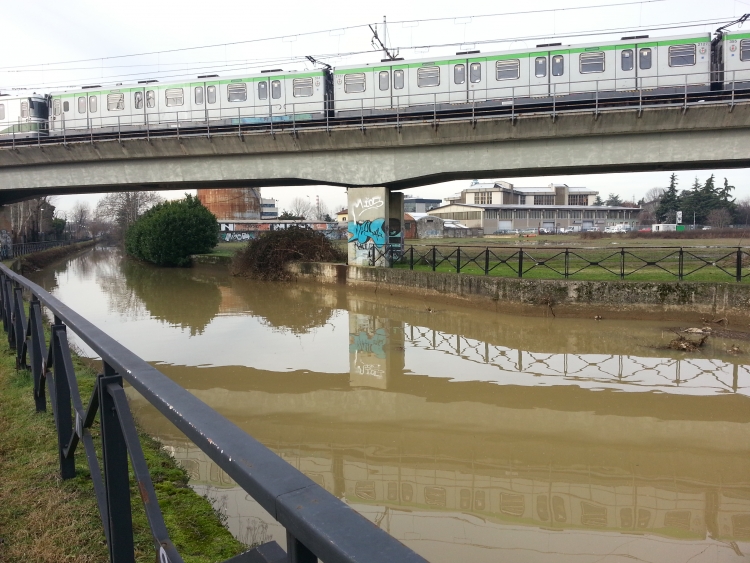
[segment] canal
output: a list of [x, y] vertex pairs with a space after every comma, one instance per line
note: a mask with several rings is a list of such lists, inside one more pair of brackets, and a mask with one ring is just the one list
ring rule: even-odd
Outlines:
[[[669, 351], [675, 323], [650, 320], [569, 319], [514, 316], [377, 291], [297, 283], [273, 284], [229, 277], [221, 268], [159, 269], [122, 258], [115, 249], [94, 249], [29, 277], [273, 450], [278, 455], [431, 562], [716, 562], [745, 560], [750, 549], [750, 342], [731, 335], [712, 337], [698, 353]], [[192, 485], [226, 514], [230, 531], [247, 544], [273, 539], [285, 546], [284, 530], [224, 473], [131, 389], [127, 392], [142, 428], [159, 438], [190, 474]]]

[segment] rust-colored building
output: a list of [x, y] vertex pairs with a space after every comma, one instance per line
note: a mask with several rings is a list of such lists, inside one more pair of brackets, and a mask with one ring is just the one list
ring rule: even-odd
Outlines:
[[219, 221], [240, 220], [256, 220], [261, 219], [261, 203], [260, 190], [255, 188], [224, 188], [220, 189], [197, 189], [197, 198], [216, 216]]

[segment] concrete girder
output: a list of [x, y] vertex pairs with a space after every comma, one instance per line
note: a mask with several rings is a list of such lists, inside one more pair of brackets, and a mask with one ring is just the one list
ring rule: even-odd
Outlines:
[[0, 204], [43, 194], [80, 193], [143, 189], [172, 189], [315, 184], [401, 189], [448, 180], [500, 176], [525, 176], [716, 168], [750, 167], [750, 145], [746, 139], [750, 128], [750, 103], [741, 103], [728, 112], [728, 106], [709, 104], [690, 107], [685, 113], [681, 107], [645, 108], [641, 116], [637, 110], [609, 110], [595, 118], [590, 112], [559, 113], [554, 120], [547, 114], [519, 116], [514, 122], [506, 117], [477, 121], [475, 128], [469, 121], [406, 123], [400, 130], [391, 125], [371, 126], [363, 132], [358, 129], [299, 130], [296, 136], [288, 133], [211, 136], [175, 137], [70, 143], [63, 145], [26, 146], [0, 150]]

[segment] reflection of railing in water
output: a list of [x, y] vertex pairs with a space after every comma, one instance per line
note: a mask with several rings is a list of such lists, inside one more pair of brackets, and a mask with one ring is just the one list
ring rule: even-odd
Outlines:
[[536, 376], [548, 376], [595, 383], [612, 383], [644, 387], [695, 387], [708, 388], [723, 392], [743, 392], [745, 388], [739, 383], [750, 378], [750, 366], [714, 359], [696, 358], [678, 359], [609, 354], [541, 353], [508, 348], [454, 334], [446, 333], [424, 327], [405, 325], [405, 340], [415, 347], [444, 352], [458, 356], [465, 360], [496, 367], [502, 371], [524, 373]]

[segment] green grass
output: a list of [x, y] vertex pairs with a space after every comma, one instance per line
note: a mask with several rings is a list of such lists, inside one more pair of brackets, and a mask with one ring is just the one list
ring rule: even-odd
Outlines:
[[[82, 444], [76, 452], [76, 478], [64, 481], [60, 480], [55, 429], [50, 406], [46, 413], [35, 413], [32, 378], [27, 370], [16, 371], [14, 354], [3, 337], [0, 341], [0, 516], [0, 560], [4, 563], [33, 561], [43, 563], [64, 561], [87, 562], [107, 560], [107, 549]], [[187, 473], [151, 438], [140, 432], [142, 447], [171, 539], [186, 562], [207, 562], [222, 561], [243, 551], [246, 547], [232, 537], [209, 502], [189, 488]], [[155, 558], [152, 538], [131, 470], [131, 493], [136, 561], [152, 563]], [[84, 405], [88, 403], [95, 379], [95, 372], [74, 356], [74, 365]], [[98, 420], [91, 431], [99, 448]]]

